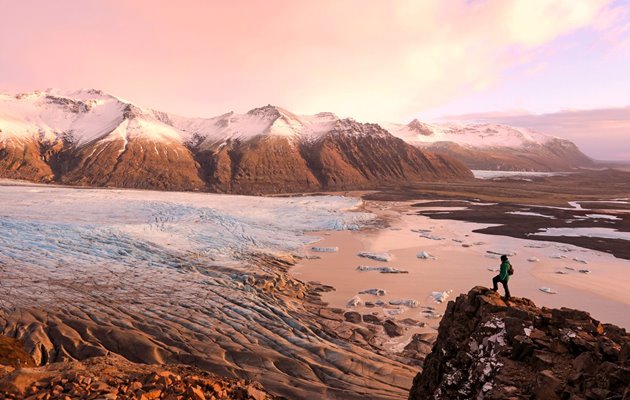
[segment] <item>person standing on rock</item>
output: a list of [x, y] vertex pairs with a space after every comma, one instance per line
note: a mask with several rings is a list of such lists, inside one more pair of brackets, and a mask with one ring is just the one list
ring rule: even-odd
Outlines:
[[510, 294], [508, 286], [508, 281], [512, 271], [512, 267], [506, 255], [502, 255], [501, 260], [500, 271], [498, 275], [493, 278], [493, 291], [498, 292], [498, 283], [500, 282], [503, 286], [505, 293], [505, 300], [510, 300]]

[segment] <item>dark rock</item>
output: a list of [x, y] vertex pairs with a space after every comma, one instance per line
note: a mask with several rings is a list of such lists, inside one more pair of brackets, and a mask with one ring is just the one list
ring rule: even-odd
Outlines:
[[[528, 299], [512, 298], [508, 307], [499, 295], [483, 287], [475, 287], [448, 304], [445, 314], [440, 323], [437, 339], [430, 354], [424, 360], [422, 372], [415, 377], [409, 400], [438, 398], [449, 399], [551, 399], [574, 400], [597, 399], [630, 399], [630, 336], [624, 329], [594, 320], [586, 312], [564, 308], [557, 310], [538, 308]], [[407, 347], [409, 351], [422, 351], [422, 341], [414, 336]]]
[[370, 314], [364, 314], [362, 317], [363, 321], [367, 323], [374, 324], [381, 324], [382, 321], [381, 320], [378, 316]]
[[572, 363], [573, 367], [576, 371], [591, 374], [596, 370], [600, 362], [597, 358], [594, 353], [590, 352], [584, 352], [574, 359]]
[[359, 323], [362, 321], [361, 314], [357, 313], [359, 312], [349, 311], [351, 312], [346, 312], [344, 315], [345, 320], [348, 322], [355, 323]]
[[539, 370], [545, 370], [553, 366], [553, 357], [552, 353], [540, 350], [534, 350], [534, 353], [531, 359], [531, 363], [534, 369]]
[[591, 388], [586, 391], [586, 398], [589, 400], [604, 400], [608, 398], [610, 394], [610, 391], [606, 389], [596, 388]]
[[560, 398], [559, 394], [560, 394], [563, 384], [554, 374], [551, 370], [544, 370], [539, 373], [536, 378], [536, 382], [535, 386], [534, 391], [536, 398], [540, 399], [551, 400], [559, 400]]
[[324, 318], [336, 321], [343, 321], [344, 317], [341, 315], [328, 308], [321, 308], [319, 311], [319, 315]]
[[383, 324], [383, 326], [387, 335], [391, 337], [395, 337], [402, 336], [404, 333], [404, 329], [399, 325], [393, 321], [391, 320], [386, 320]]
[[522, 361], [528, 359], [533, 353], [536, 347], [533, 342], [530, 338], [522, 335], [513, 338], [512, 359]]

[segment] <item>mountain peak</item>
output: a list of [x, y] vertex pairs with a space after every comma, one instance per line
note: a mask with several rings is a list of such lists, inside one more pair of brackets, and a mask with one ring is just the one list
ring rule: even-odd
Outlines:
[[247, 112], [248, 115], [257, 116], [263, 118], [271, 118], [269, 119], [277, 118], [284, 114], [287, 114], [288, 112], [279, 107], [269, 104], [268, 105], [252, 109]]
[[427, 124], [421, 122], [416, 118], [411, 121], [411, 122], [407, 124], [407, 127], [414, 132], [420, 134], [424, 136], [429, 136], [433, 135], [433, 131], [429, 128]]

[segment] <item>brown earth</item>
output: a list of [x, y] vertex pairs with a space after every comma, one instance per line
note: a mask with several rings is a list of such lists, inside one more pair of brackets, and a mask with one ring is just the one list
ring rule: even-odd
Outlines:
[[54, 174], [50, 166], [46, 161], [42, 159], [49, 150], [37, 141], [33, 139], [18, 140], [9, 138], [5, 141], [0, 143], [0, 177], [12, 179], [20, 179], [29, 180], [37, 182], [51, 182], [54, 178]]
[[99, 141], [88, 144], [78, 149], [72, 149], [58, 156], [57, 162], [52, 164], [56, 172], [58, 182], [71, 185], [116, 187], [167, 190], [201, 190], [205, 188], [205, 184], [199, 175], [198, 165], [189, 149], [179, 143], [172, 141], [167, 143], [139, 138], [130, 138], [127, 143], [121, 139], [108, 141]]
[[155, 399], [176, 400], [188, 399], [193, 400], [220, 399], [261, 400], [278, 398], [268, 394], [260, 384], [242, 380], [222, 378], [190, 366], [178, 365], [149, 365], [133, 363], [120, 356], [112, 355], [91, 358], [84, 361], [75, 361], [49, 364], [45, 366], [16, 368], [0, 365], [0, 393], [3, 399], [55, 400], [80, 399], [90, 399], [151, 400]]

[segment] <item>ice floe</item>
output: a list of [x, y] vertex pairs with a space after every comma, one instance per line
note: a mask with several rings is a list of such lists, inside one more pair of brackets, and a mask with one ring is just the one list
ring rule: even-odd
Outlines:
[[365, 252], [359, 252], [357, 255], [360, 257], [371, 259], [376, 261], [387, 262], [391, 260], [391, 255], [388, 253], [377, 253], [367, 252], [363, 251]]
[[449, 290], [445, 291], [435, 291], [431, 293], [431, 296], [436, 303], [442, 303], [447, 300], [450, 295], [452, 292], [452, 290]]
[[363, 302], [361, 298], [357, 295], [348, 300], [347, 304], [347, 307], [357, 307], [364, 303]]
[[608, 239], [618, 239], [630, 241], [630, 232], [621, 231], [611, 228], [592, 227], [588, 228], [545, 228], [535, 233], [531, 234], [531, 236], [556, 236], [579, 237], [588, 237]]
[[550, 219], [556, 219], [556, 217], [542, 214], [534, 212], [518, 211], [508, 211], [510, 212], [506, 212], [506, 214], [517, 215], [528, 216], [532, 216], [545, 218]]
[[511, 178], [538, 177], [542, 177], [561, 176], [571, 174], [568, 172], [541, 172], [519, 171], [507, 171], [485, 170], [472, 170], [474, 177], [480, 179]]
[[517, 255], [517, 252], [512, 250], [488, 250], [486, 253], [497, 256], [505, 255], [508, 256], [513, 256]]
[[419, 234], [420, 237], [432, 240], [439, 241], [445, 240], [446, 238], [442, 236], [432, 234], [431, 231], [420, 231]]
[[359, 294], [368, 294], [378, 296], [385, 296], [387, 293], [388, 292], [384, 289], [373, 288], [371, 289], [364, 290], [359, 292]]
[[396, 299], [398, 300], [393, 300], [389, 301], [390, 306], [391, 305], [400, 305], [405, 306], [411, 308], [417, 308], [420, 304], [417, 300], [411, 299]]
[[417, 254], [417, 258], [421, 259], [425, 259], [425, 260], [429, 259], [436, 260], [437, 258], [431, 254], [425, 251], [421, 251]]
[[557, 292], [552, 289], [548, 287], [540, 287], [539, 290], [545, 293], [550, 294], [557, 294]]
[[374, 271], [382, 273], [401, 274], [405, 274], [409, 272], [405, 270], [401, 270], [393, 267], [381, 266], [383, 267], [375, 266], [359, 266], [355, 269], [359, 270], [357, 271], [366, 272]]
[[621, 218], [617, 216], [613, 215], [605, 214], [586, 214], [585, 217], [593, 219], [604, 219], [616, 221], [621, 220]]
[[324, 247], [315, 246], [311, 247], [311, 250], [315, 252], [320, 252], [331, 253], [336, 252], [340, 249], [337, 247]]
[[530, 257], [526, 260], [529, 262], [539, 262], [540, 260], [539, 258], [535, 257]]

